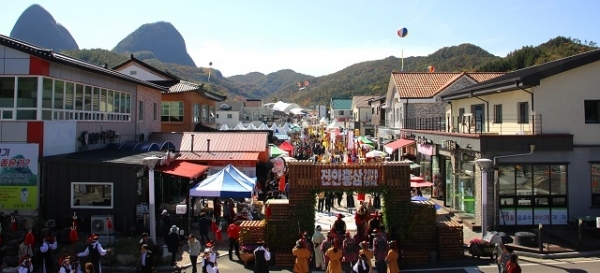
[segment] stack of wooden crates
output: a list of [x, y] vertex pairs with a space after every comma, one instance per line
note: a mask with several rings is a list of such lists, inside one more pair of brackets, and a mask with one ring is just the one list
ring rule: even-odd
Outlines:
[[438, 232], [438, 258], [442, 260], [457, 259], [461, 259], [464, 257], [463, 226], [455, 221], [442, 221], [437, 224]]
[[267, 226], [268, 230], [267, 238], [269, 247], [275, 259], [275, 264], [279, 266], [292, 266], [296, 258], [291, 254], [291, 250], [294, 245], [294, 242], [286, 242], [281, 239], [281, 234], [288, 234], [290, 231], [290, 219], [292, 219], [293, 213], [289, 204], [289, 200], [285, 199], [269, 199], [265, 204], [265, 213], [268, 206], [271, 214], [268, 220]]
[[252, 245], [256, 244], [260, 240], [265, 240], [265, 236], [266, 222], [265, 220], [255, 220], [253, 221], [242, 221], [239, 227], [240, 231], [239, 244], [242, 245]]

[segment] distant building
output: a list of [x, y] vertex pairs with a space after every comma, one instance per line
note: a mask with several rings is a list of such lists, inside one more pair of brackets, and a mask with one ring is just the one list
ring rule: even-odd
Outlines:
[[360, 129], [360, 135], [369, 135], [374, 136], [373, 126], [371, 123], [372, 113], [371, 108], [369, 105], [369, 99], [373, 99], [373, 96], [354, 96], [352, 100], [352, 104], [351, 106], [353, 115], [354, 129]]
[[219, 104], [216, 110], [216, 124], [217, 128], [221, 128], [225, 124], [232, 130], [241, 120], [243, 114], [244, 108], [244, 102], [235, 100], [227, 100], [220, 103]]
[[247, 107], [261, 107], [263, 106], [262, 101], [261, 99], [246, 99], [245, 103], [243, 104]]
[[345, 128], [353, 129], [354, 125], [352, 121], [353, 114], [352, 111], [352, 99], [340, 99], [332, 98], [330, 101], [330, 109], [329, 116], [331, 121], [335, 120]]
[[322, 118], [327, 118], [327, 106], [325, 105], [317, 105], [315, 108], [315, 114], [318, 118], [320, 120]]

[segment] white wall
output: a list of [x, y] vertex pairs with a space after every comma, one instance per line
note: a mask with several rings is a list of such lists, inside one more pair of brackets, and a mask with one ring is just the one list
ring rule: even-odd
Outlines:
[[26, 53], [9, 48], [4, 46], [0, 46], [0, 74], [15, 75], [28, 75], [29, 71], [30, 55]]
[[[139, 66], [134, 63], [131, 63], [123, 67], [118, 70], [117, 70], [126, 75], [140, 79], [148, 81], [156, 81], [165, 80], [165, 78], [154, 74], [144, 68]], [[135, 75], [130, 73], [135, 70]]]
[[77, 125], [77, 121], [44, 121], [43, 156], [48, 156], [76, 152], [76, 148], [78, 144]]

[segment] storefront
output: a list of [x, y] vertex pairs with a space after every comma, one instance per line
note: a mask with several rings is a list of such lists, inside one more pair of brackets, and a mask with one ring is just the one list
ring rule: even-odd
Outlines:
[[498, 177], [499, 211], [500, 225], [506, 226], [523, 225], [527, 226], [540, 224], [565, 225], [568, 223], [568, 197], [567, 193], [568, 185], [568, 168], [567, 164], [554, 163], [552, 164], [522, 164], [500, 165], [498, 169]]
[[437, 147], [435, 144], [421, 143], [417, 143], [416, 148], [417, 146], [417, 163], [421, 166], [416, 171], [420, 177], [423, 177], [425, 181], [432, 182], [433, 184], [432, 197], [443, 200], [444, 198], [444, 190], [445, 186], [442, 182], [444, 178], [445, 171], [444, 169], [445, 165], [440, 164], [445, 157], [439, 156], [437, 153]]

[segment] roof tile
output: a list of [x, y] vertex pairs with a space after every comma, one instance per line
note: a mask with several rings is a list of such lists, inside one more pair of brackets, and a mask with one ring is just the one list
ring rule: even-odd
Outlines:
[[392, 78], [401, 98], [429, 98], [435, 96], [460, 78], [466, 75], [476, 82], [478, 82], [495, 78], [505, 74], [500, 72], [437, 72], [433, 73], [423, 72], [392, 72]]
[[259, 152], [209, 152], [211, 153], [205, 152], [180, 152], [179, 155], [178, 160], [191, 160], [210, 161], [221, 160], [226, 161], [230, 160], [251, 161], [258, 161], [259, 157]]
[[[186, 152], [197, 151], [208, 151], [208, 139], [210, 139], [210, 152], [265, 152], [268, 148], [268, 132], [254, 132], [250, 131], [248, 132], [196, 132], [174, 133], [154, 133], [149, 136], [149, 142], [169, 141], [179, 148], [179, 152]], [[194, 143], [192, 148], [192, 135], [194, 135]]]

